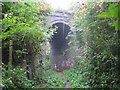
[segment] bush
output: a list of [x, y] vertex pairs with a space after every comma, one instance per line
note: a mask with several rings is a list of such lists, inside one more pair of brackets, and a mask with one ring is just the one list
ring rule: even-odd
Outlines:
[[25, 70], [19, 66], [16, 67], [8, 65], [3, 65], [2, 70], [3, 84], [3, 88], [7, 89], [10, 88], [32, 88], [34, 84], [35, 83], [31, 80], [28, 80], [26, 76], [26, 70]]
[[[77, 66], [75, 70], [76, 72], [78, 69], [82, 72], [82, 76], [86, 79], [87, 84], [92, 88], [119, 88], [119, 81], [120, 73], [118, 67], [119, 69], [120, 64], [119, 55], [118, 55], [120, 50], [119, 49], [119, 39], [118, 34], [119, 36], [119, 31], [116, 30], [120, 27], [118, 27], [118, 24], [113, 25], [113, 22], [116, 22], [118, 14], [114, 11], [118, 10], [118, 6], [120, 6], [116, 3], [110, 3], [106, 2], [102, 3], [90, 2], [92, 3], [86, 3], [82, 5], [77, 5], [75, 14], [73, 15], [76, 17], [73, 30], [72, 31], [77, 34], [75, 34], [75, 40], [79, 42], [77, 43], [75, 42], [77, 47], [79, 47], [79, 51], [81, 51], [78, 57], [79, 59], [75, 65], [76, 66]], [[106, 17], [108, 13], [111, 13], [112, 17], [106, 18], [105, 15]], [[104, 18], [99, 18], [100, 16], [104, 16]], [[81, 57], [84, 58], [86, 59], [81, 59]], [[113, 27], [114, 25], [115, 27], [115, 28]], [[115, 14], [115, 18], [114, 16]]]

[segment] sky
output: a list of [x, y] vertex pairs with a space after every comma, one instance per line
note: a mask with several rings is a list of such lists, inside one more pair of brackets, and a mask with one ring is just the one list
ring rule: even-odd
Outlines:
[[61, 9], [68, 10], [70, 6], [73, 2], [78, 2], [79, 1], [80, 2], [82, 0], [46, 0], [46, 2], [48, 2], [51, 6], [52, 8], [57, 9]]

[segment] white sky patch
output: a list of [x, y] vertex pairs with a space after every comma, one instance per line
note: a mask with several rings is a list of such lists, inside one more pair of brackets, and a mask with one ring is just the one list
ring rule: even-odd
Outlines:
[[46, 2], [48, 2], [51, 6], [52, 8], [57, 9], [62, 9], [66, 10], [69, 9], [70, 5], [74, 2], [81, 2], [83, 0], [46, 0]]

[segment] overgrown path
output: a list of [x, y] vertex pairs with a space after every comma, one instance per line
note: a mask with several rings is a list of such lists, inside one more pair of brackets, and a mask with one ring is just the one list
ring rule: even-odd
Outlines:
[[65, 88], [71, 88], [70, 84], [67, 80], [63, 73], [59, 72], [56, 72], [64, 81], [66, 83]]

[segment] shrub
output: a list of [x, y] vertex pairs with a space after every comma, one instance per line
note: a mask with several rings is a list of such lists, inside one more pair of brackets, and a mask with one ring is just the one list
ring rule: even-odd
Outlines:
[[2, 70], [3, 84], [3, 88], [7, 89], [10, 88], [32, 88], [34, 84], [35, 83], [31, 80], [28, 80], [26, 76], [26, 70], [25, 70], [19, 66], [14, 67], [14, 66], [7, 65], [3, 65]]

